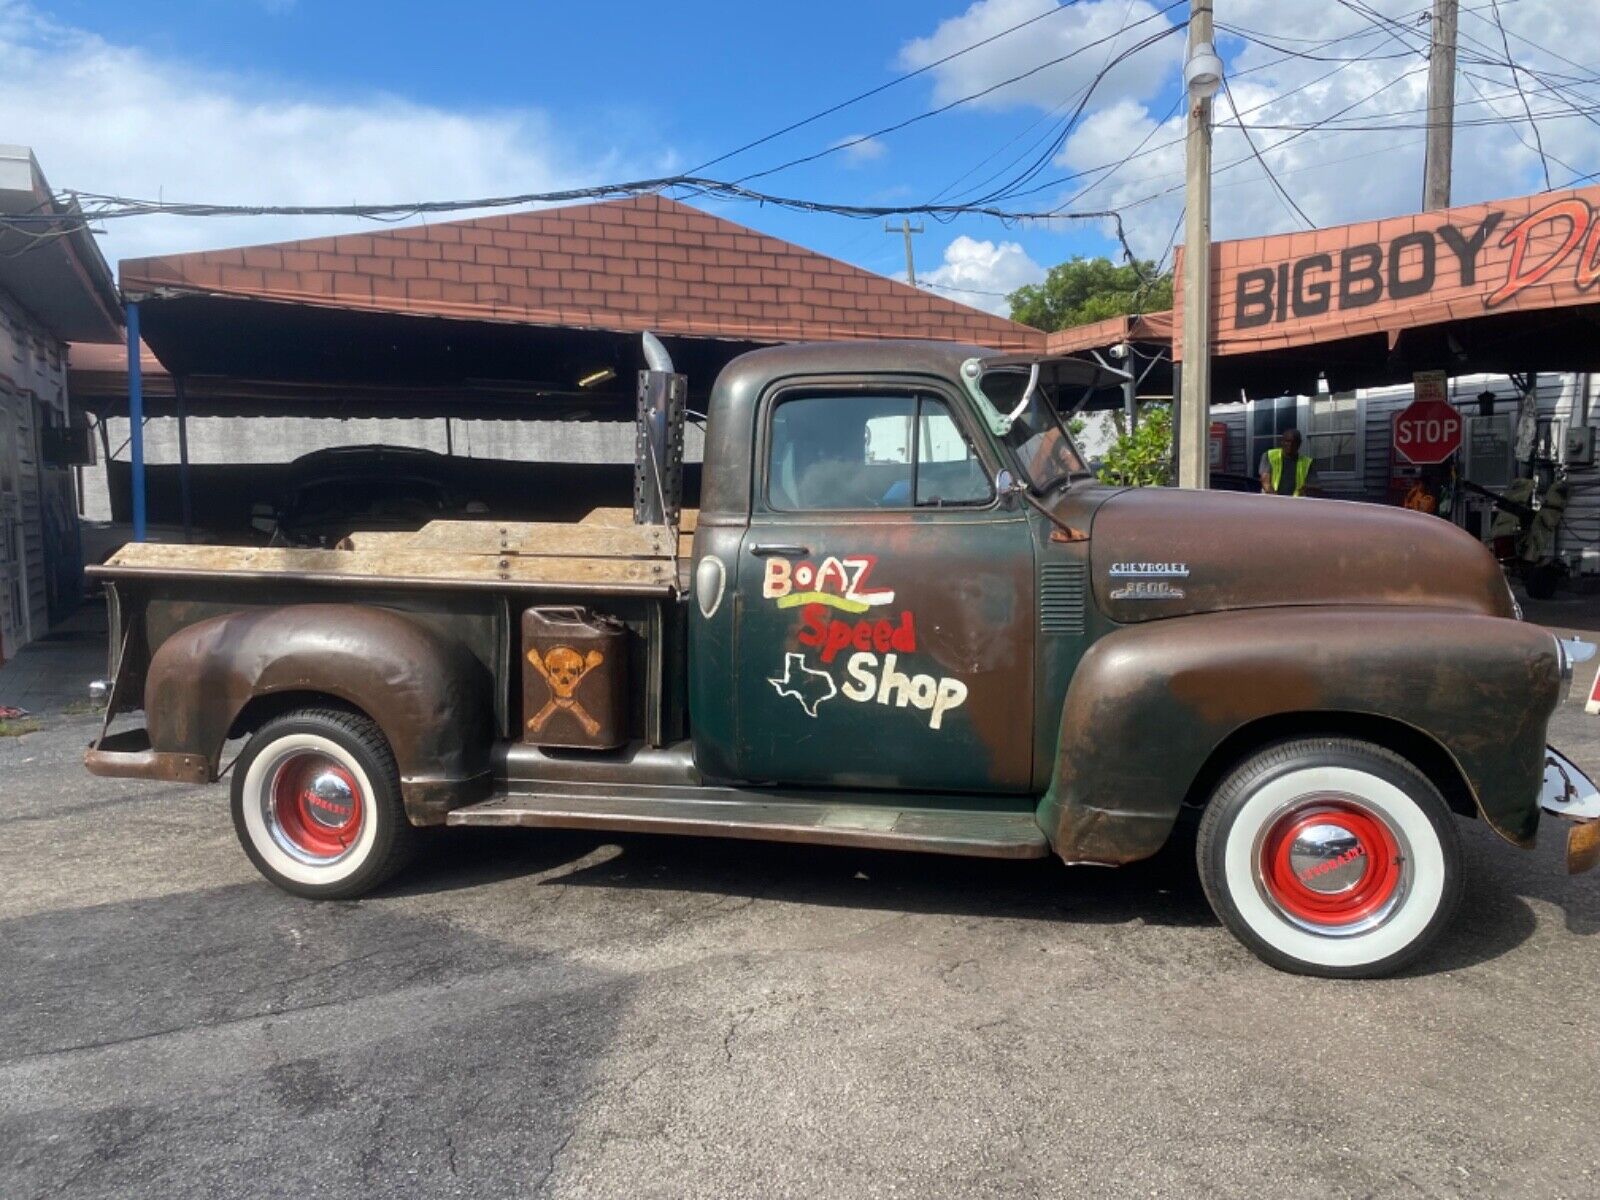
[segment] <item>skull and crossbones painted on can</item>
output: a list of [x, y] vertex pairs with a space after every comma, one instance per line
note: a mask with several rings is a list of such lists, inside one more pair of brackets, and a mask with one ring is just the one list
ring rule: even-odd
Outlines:
[[604, 662], [606, 656], [595, 648], [584, 654], [567, 645], [555, 645], [542, 655], [537, 648], [528, 650], [526, 657], [548, 684], [552, 694], [544, 706], [526, 722], [530, 733], [539, 733], [557, 712], [566, 712], [576, 719], [591, 738], [599, 732], [600, 726], [575, 695], [576, 689], [586, 675]]

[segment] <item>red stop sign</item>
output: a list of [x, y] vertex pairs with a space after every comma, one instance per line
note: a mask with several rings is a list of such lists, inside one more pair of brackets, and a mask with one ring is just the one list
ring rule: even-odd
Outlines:
[[1402, 457], [1413, 465], [1440, 464], [1460, 448], [1462, 437], [1462, 421], [1455, 409], [1446, 402], [1435, 400], [1416, 400], [1394, 418], [1395, 446]]

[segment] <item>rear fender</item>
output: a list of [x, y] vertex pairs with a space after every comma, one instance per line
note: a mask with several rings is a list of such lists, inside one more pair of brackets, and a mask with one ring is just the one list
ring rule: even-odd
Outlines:
[[449, 810], [487, 791], [493, 735], [493, 682], [486, 668], [459, 642], [392, 610], [355, 604], [315, 604], [245, 611], [200, 621], [173, 634], [156, 650], [147, 672], [144, 707], [153, 751], [200, 757], [214, 779], [222, 746], [246, 705], [257, 698], [288, 693], [314, 693], [336, 698], [366, 713], [381, 728], [397, 759], [408, 816], [417, 824], [441, 823]]
[[1557, 704], [1561, 675], [1555, 639], [1545, 630], [1506, 619], [1451, 611], [1343, 606], [1249, 610], [1182, 617], [1121, 628], [1097, 641], [1079, 663], [1064, 703], [1054, 778], [1039, 808], [1039, 820], [1059, 856], [1070, 862], [1124, 863], [1151, 856], [1165, 843], [1188, 791], [1214, 753], [1231, 735], [1262, 719], [1294, 715], [1313, 725], [1317, 714], [1357, 714], [1395, 722], [1443, 749], [1458, 767], [1480, 815], [1500, 834], [1518, 845], [1531, 846], [1537, 827], [1548, 718]]

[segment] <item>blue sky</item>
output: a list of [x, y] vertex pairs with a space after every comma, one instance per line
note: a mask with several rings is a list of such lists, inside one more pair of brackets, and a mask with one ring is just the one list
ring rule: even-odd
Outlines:
[[[41, 7], [60, 20], [161, 59], [224, 76], [262, 76], [292, 96], [357, 97], [386, 93], [464, 112], [535, 109], [547, 114], [574, 157], [587, 145], [651, 170], [687, 169], [904, 72], [901, 49], [970, 5], [907, 0], [824, 0], [806, 5], [610, 2], [437, 4], [302, 0], [146, 0], [127, 6], [75, 0]], [[762, 180], [770, 191], [869, 204], [890, 204], [929, 197], [1042, 114], [1032, 105], [953, 111], [876, 143]], [[927, 75], [715, 168], [723, 176], [758, 171], [911, 116], [932, 106], [935, 80]], [[753, 209], [734, 203], [719, 212], [885, 273], [903, 266], [903, 240], [884, 235], [881, 223]], [[934, 227], [916, 239], [916, 253], [932, 268], [955, 235], [1019, 241], [1043, 261], [1110, 248], [1097, 226], [1072, 225], [1060, 231], [1009, 231], [994, 219], [972, 218]], [[1019, 71], [1037, 64], [1029, 31], [1007, 48]], [[1020, 0], [1024, 18], [1050, 9], [1050, 0]], [[613, 177], [597, 169], [585, 181], [600, 182]]]
[[[706, 172], [734, 179], [921, 113], [1075, 49], [1075, 59], [882, 139], [752, 182], [774, 193], [877, 205], [929, 199], [989, 158], [966, 182], [1043, 155], [1036, 193], [1005, 203], [1031, 209], [1119, 206], [1138, 251], [1159, 258], [1176, 232], [1182, 162], [1176, 98], [1181, 29], [1108, 74], [1064, 142], [1049, 137], [1065, 103], [1118, 49], [1183, 17], [1142, 0], [1014, 0], [818, 0], [806, 6], [714, 3], [374, 3], [367, 0], [0, 0], [0, 140], [32, 145], [55, 187], [220, 201], [343, 202], [481, 195], [598, 183], [689, 169], [725, 151], [1029, 17], [1052, 12], [1027, 29]], [[1307, 122], [1380, 89], [1360, 110], [1398, 122], [1395, 131], [1322, 132], [1266, 152], [1269, 163], [1318, 225], [1414, 209], [1420, 184], [1421, 134], [1402, 128], [1422, 96], [1420, 57], [1348, 9], [1304, 0], [1227, 0], [1223, 17], [1288, 45], [1343, 38], [1329, 53], [1351, 59], [1323, 82], [1327, 65], [1224, 36], [1236, 101], [1253, 121]], [[1098, 222], [1006, 227], [990, 218], [962, 217], [916, 238], [919, 275], [976, 305], [1004, 309], [996, 296], [1069, 256], [1113, 249]], [[903, 244], [881, 224], [722, 203], [718, 213], [888, 275], [903, 271]], [[189, 222], [160, 218], [107, 230], [108, 258], [321, 234], [350, 223], [276, 220]], [[1217, 236], [1301, 228], [1232, 130], [1218, 130]], [[1508, 123], [1464, 132], [1458, 149], [1457, 200], [1517, 194], [1538, 185], [1537, 161]], [[1508, 26], [1587, 62], [1600, 50], [1600, 25], [1563, 0], [1502, 0]], [[1595, 124], [1568, 120], [1545, 136], [1570, 162], [1600, 166]], [[1485, 69], [1483, 111], [1512, 111]], [[1117, 173], [1064, 178], [1143, 150]], [[1412, 21], [1423, 0], [1375, 6]], [[1469, 39], [1483, 19], [1468, 2], [1462, 28]], [[1086, 51], [1084, 43], [1133, 29]]]

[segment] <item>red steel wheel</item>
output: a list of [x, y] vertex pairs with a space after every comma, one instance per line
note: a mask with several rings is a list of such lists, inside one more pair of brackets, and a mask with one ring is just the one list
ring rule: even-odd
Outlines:
[[270, 787], [271, 829], [286, 851], [310, 860], [334, 860], [345, 854], [360, 836], [366, 806], [361, 788], [350, 771], [327, 755], [300, 752], [279, 763]]
[[1259, 877], [1266, 896], [1285, 916], [1307, 929], [1332, 934], [1363, 929], [1384, 919], [1404, 893], [1408, 862], [1397, 834], [1379, 814], [1346, 797], [1315, 797], [1284, 812], [1266, 829], [1260, 846]]

